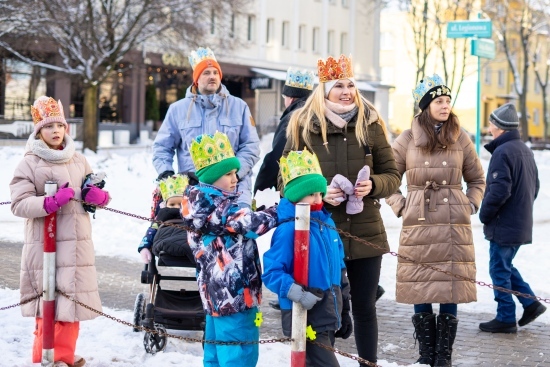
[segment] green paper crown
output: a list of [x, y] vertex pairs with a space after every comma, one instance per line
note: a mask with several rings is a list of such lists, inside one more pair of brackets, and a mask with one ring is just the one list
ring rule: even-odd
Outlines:
[[305, 149], [302, 151], [291, 151], [287, 157], [282, 157], [280, 160], [280, 170], [284, 185], [286, 186], [289, 182], [298, 177], [310, 174], [318, 174], [322, 176], [322, 172], [320, 166], [317, 156]]
[[178, 174], [167, 178], [163, 180], [159, 183], [159, 187], [163, 200], [165, 201], [172, 197], [177, 196], [183, 196], [184, 190], [188, 185], [189, 181], [187, 176]]
[[190, 148], [190, 152], [196, 171], [198, 171], [204, 168], [220, 162], [229, 158], [235, 157], [231, 144], [227, 136], [223, 133], [217, 131], [214, 135], [204, 134], [197, 137], [192, 143]]

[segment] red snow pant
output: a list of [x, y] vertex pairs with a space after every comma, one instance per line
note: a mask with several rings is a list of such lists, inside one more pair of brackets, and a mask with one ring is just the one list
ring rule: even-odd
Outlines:
[[[54, 332], [54, 362], [62, 361], [70, 365], [74, 365], [74, 357], [79, 330], [79, 322], [70, 323], [70, 322], [55, 321]], [[43, 319], [36, 317], [36, 327], [34, 332], [35, 338], [34, 338], [32, 358], [33, 363], [40, 363], [42, 359], [43, 325]]]

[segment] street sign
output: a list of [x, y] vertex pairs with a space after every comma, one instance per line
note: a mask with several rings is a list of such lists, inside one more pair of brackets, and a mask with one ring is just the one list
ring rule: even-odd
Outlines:
[[487, 38], [491, 38], [492, 34], [492, 22], [489, 20], [481, 20], [477, 21], [454, 21], [448, 22], [447, 27], [447, 38], [465, 38], [470, 37]]
[[471, 39], [471, 55], [480, 57], [488, 59], [495, 59], [495, 44], [493, 40], [487, 39]]

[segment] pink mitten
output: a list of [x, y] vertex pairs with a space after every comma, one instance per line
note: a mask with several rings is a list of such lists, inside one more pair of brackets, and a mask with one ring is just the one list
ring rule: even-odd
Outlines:
[[49, 197], [45, 197], [43, 206], [45, 210], [48, 214], [52, 213], [58, 210], [70, 201], [70, 199], [74, 197], [74, 190], [68, 186], [68, 182], [58, 190], [54, 196]]
[[142, 262], [146, 264], [149, 264], [152, 258], [152, 255], [149, 249], [148, 248], [144, 248], [140, 251], [141, 259], [142, 257]]
[[[346, 196], [351, 195], [353, 194], [354, 190], [352, 183], [344, 176], [339, 174], [336, 174], [331, 182], [330, 187], [338, 188], [342, 190], [346, 195]], [[345, 197], [340, 197], [334, 200], [342, 202], [348, 199]]]
[[109, 196], [108, 192], [97, 187], [92, 185], [86, 185], [82, 191], [82, 199], [87, 203], [100, 206], [105, 206], [109, 201]]

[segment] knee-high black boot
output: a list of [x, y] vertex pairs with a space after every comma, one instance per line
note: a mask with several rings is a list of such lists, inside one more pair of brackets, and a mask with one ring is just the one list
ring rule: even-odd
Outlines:
[[416, 363], [434, 366], [436, 341], [436, 317], [434, 314], [426, 313], [417, 313], [412, 316], [412, 321], [415, 328], [415, 337], [419, 344], [419, 351], [420, 357], [416, 362]]
[[434, 366], [452, 366], [452, 347], [456, 336], [457, 330], [458, 319], [454, 316], [450, 314], [440, 314], [437, 318], [437, 332], [436, 355]]

